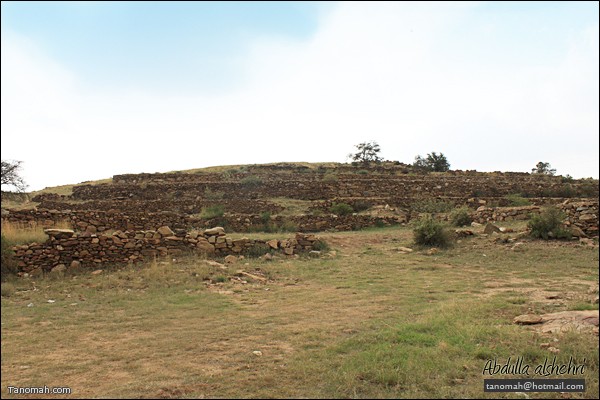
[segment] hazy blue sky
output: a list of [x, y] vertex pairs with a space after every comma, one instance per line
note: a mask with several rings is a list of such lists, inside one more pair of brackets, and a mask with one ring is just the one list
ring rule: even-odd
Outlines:
[[384, 158], [411, 163], [416, 155], [443, 151], [455, 169], [530, 171], [538, 161], [550, 162], [559, 174], [598, 178], [599, 96], [598, 2], [327, 3], [217, 2], [2, 2], [2, 83], [2, 159], [24, 160], [23, 171], [31, 189], [109, 177], [117, 173], [156, 172], [216, 165], [286, 161], [344, 161], [356, 143], [369, 140], [379, 141]]

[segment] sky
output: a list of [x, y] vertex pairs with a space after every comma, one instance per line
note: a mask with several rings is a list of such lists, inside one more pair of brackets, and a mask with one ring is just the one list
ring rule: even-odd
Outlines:
[[455, 170], [530, 172], [539, 161], [548, 162], [562, 175], [599, 178], [599, 2], [318, 2], [1, 2], [1, 154], [3, 160], [22, 160], [22, 174], [31, 190], [106, 178], [115, 174], [170, 171], [224, 165], [282, 162], [348, 162], [348, 156], [360, 142], [377, 141], [383, 158], [411, 164], [416, 156], [441, 151]]

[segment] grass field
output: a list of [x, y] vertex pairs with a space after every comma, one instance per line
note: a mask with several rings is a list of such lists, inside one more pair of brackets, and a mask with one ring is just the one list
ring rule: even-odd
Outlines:
[[[204, 259], [168, 260], [137, 268], [109, 269], [98, 275], [87, 273], [61, 278], [14, 279], [2, 284], [2, 398], [20, 397], [8, 394], [7, 386], [69, 386], [73, 395], [62, 397], [223, 398], [323, 397], [382, 398], [524, 398], [523, 394], [484, 393], [482, 372], [487, 360], [497, 358], [500, 363], [519, 357], [532, 368], [555, 356], [543, 344], [559, 349], [556, 363], [567, 364], [570, 358], [586, 367], [583, 375], [562, 378], [586, 378], [586, 393], [527, 393], [528, 398], [598, 398], [598, 337], [590, 332], [554, 334], [540, 334], [529, 327], [512, 324], [515, 316], [526, 313], [542, 314], [556, 311], [599, 308], [590, 301], [598, 294], [598, 247], [568, 242], [527, 241], [513, 249], [513, 243], [503, 244], [482, 236], [466, 239], [446, 250], [430, 252], [423, 248], [404, 255], [399, 247], [412, 247], [412, 231], [405, 227], [322, 234], [333, 252], [318, 258], [246, 259], [226, 267], [208, 265]], [[241, 269], [256, 277], [235, 275]]]

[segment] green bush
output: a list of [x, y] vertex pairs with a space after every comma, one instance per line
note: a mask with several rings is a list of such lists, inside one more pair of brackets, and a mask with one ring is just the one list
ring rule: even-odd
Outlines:
[[425, 213], [441, 213], [450, 212], [455, 206], [453, 203], [441, 200], [433, 199], [425, 199], [416, 202], [412, 204], [412, 209], [415, 211]]
[[224, 215], [224, 207], [221, 205], [211, 205], [213, 206], [208, 206], [203, 208], [201, 212], [200, 217], [206, 219], [210, 219], [214, 218], [221, 217]]
[[255, 243], [250, 247], [244, 250], [244, 255], [248, 257], [255, 258], [256, 258], [260, 257], [268, 253], [272, 253], [271, 247], [269, 245], [262, 243]]
[[362, 200], [357, 200], [359, 201], [354, 202], [353, 207], [354, 211], [357, 212], [365, 211], [371, 208], [372, 204], [370, 202]]
[[204, 198], [210, 200], [219, 200], [223, 199], [224, 195], [224, 191], [213, 191], [209, 188], [206, 188], [204, 192]]
[[334, 182], [338, 180], [338, 176], [336, 174], [327, 172], [329, 173], [324, 174], [322, 180], [325, 182]]
[[269, 223], [271, 220], [271, 213], [267, 211], [260, 214], [261, 221], [264, 223]]
[[280, 232], [298, 232], [298, 225], [292, 221], [290, 220], [284, 220], [277, 230]]
[[450, 221], [451, 225], [458, 227], [470, 225], [472, 220], [468, 207], [462, 207], [453, 210], [450, 214]]
[[379, 228], [383, 228], [387, 226], [386, 222], [384, 220], [380, 219], [376, 219], [375, 222], [375, 227]]
[[535, 238], [540, 238], [545, 240], [552, 239], [568, 239], [572, 236], [568, 229], [563, 226], [563, 221], [565, 218], [565, 214], [555, 207], [549, 207], [544, 209], [541, 214], [534, 214], [528, 223], [528, 227], [530, 230], [530, 235]]
[[17, 265], [12, 249], [12, 244], [6, 239], [4, 235], [1, 235], [1, 273], [0, 275], [1, 281], [4, 281], [9, 275], [16, 274], [17, 270]]
[[586, 197], [597, 197], [598, 195], [598, 181], [590, 178], [591, 179], [587, 179], [580, 185], [579, 190], [581, 196]]
[[258, 186], [263, 183], [261, 178], [253, 175], [250, 175], [240, 180], [240, 182], [244, 187], [248, 188], [252, 188]]
[[344, 203], [335, 203], [330, 207], [329, 211], [334, 214], [342, 216], [352, 214], [354, 211], [353, 207], [348, 204]]
[[566, 176], [561, 176], [561, 182], [564, 183], [571, 183], [575, 180], [574, 179], [571, 175], [567, 174]]
[[451, 242], [451, 237], [447, 230], [445, 225], [435, 219], [430, 215], [426, 215], [417, 222], [413, 230], [414, 240], [417, 245], [443, 247], [448, 247]]
[[314, 242], [313, 246], [313, 250], [318, 251], [327, 251], [331, 248], [330, 247], [325, 241], [321, 240], [318, 240]]
[[516, 207], [521, 206], [526, 206], [531, 205], [531, 201], [516, 193], [514, 194], [510, 194], [504, 197], [508, 200], [510, 206]]

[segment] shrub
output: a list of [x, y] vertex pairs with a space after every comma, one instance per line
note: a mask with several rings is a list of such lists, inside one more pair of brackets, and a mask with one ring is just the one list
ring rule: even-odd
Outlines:
[[575, 197], [576, 193], [572, 185], [570, 184], [562, 184], [562, 185], [555, 189], [553, 193], [554, 196], [559, 197], [568, 198]]
[[267, 211], [260, 214], [261, 221], [266, 224], [267, 222], [268, 224], [271, 220], [271, 213]]
[[240, 180], [240, 182], [244, 187], [248, 188], [252, 188], [257, 186], [263, 183], [261, 178], [253, 175], [250, 175]]
[[466, 226], [471, 224], [472, 220], [468, 207], [462, 207], [453, 210], [450, 214], [450, 221], [451, 225], [459, 227]]
[[376, 219], [375, 222], [375, 227], [379, 228], [383, 228], [386, 227], [386, 224], [384, 220], [380, 219]]
[[509, 203], [509, 206], [516, 206], [514, 207], [521, 206], [526, 206], [531, 205], [530, 201], [519, 194], [515, 193], [516, 194], [512, 194], [505, 196], [505, 199], [507, 199]]
[[329, 211], [334, 214], [342, 216], [352, 214], [354, 211], [353, 207], [348, 204], [344, 203], [335, 203], [330, 207]]
[[270, 246], [266, 244], [262, 243], [255, 243], [250, 247], [244, 250], [244, 254], [249, 257], [257, 258], [272, 252]]
[[444, 172], [450, 170], [450, 165], [447, 159], [443, 153], [437, 154], [436, 152], [432, 152], [425, 157], [420, 156], [416, 156], [413, 165], [415, 168], [427, 171]]
[[0, 275], [1, 281], [4, 281], [8, 276], [17, 272], [17, 264], [13, 254], [12, 248], [12, 244], [7, 240], [3, 234], [1, 236], [1, 271]]
[[371, 208], [371, 203], [366, 201], [360, 200], [357, 201], [353, 203], [353, 209], [357, 212], [365, 211]]
[[426, 199], [413, 203], [412, 208], [414, 211], [426, 213], [442, 213], [451, 211], [455, 207], [453, 203], [440, 200], [432, 199]]
[[534, 214], [528, 223], [528, 227], [530, 230], [530, 235], [535, 238], [540, 238], [545, 240], [552, 239], [570, 238], [573, 235], [564, 227], [562, 223], [565, 217], [564, 213], [555, 207], [548, 207], [539, 214]]
[[431, 215], [428, 215], [418, 221], [417, 222], [413, 230], [414, 240], [417, 245], [442, 247], [446, 247], [450, 245], [451, 241], [450, 237], [444, 224], [434, 219]]
[[210, 200], [219, 200], [223, 199], [224, 195], [224, 191], [213, 191], [209, 188], [206, 188], [204, 192], [204, 198]]
[[318, 240], [313, 243], [313, 250], [318, 251], [327, 251], [331, 248], [330, 247], [325, 241], [321, 240]]
[[203, 207], [203, 208], [201, 212], [200, 217], [206, 219], [210, 219], [214, 218], [221, 217], [224, 215], [224, 207], [221, 205], [210, 205], [212, 206]]
[[561, 176], [561, 182], [564, 183], [571, 183], [575, 180], [574, 179], [571, 175], [567, 174], [566, 176]]
[[583, 197], [597, 197], [598, 195], [598, 181], [590, 178], [583, 181], [579, 188], [580, 192]]
[[338, 180], [338, 176], [336, 174], [332, 173], [326, 173], [325, 175], [324, 173], [322, 180], [325, 182], [334, 182]]
[[298, 229], [298, 225], [294, 222], [290, 220], [285, 220], [279, 227], [279, 232], [296, 232], [300, 229]]

